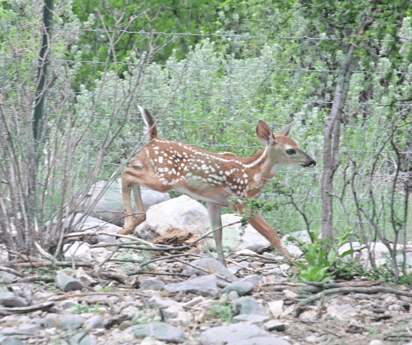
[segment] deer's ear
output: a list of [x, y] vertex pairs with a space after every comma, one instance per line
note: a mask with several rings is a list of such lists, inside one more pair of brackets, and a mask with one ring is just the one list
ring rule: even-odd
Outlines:
[[264, 144], [267, 145], [273, 145], [274, 141], [273, 133], [269, 126], [264, 122], [260, 119], [257, 125], [256, 130], [256, 131], [258, 139]]
[[288, 136], [290, 132], [292, 127], [296, 121], [295, 119], [294, 121], [293, 121], [289, 124], [287, 125], [279, 131], [276, 135], [279, 135]]

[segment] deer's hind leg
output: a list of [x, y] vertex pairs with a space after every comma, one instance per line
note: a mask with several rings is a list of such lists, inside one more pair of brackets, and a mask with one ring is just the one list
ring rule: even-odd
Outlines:
[[212, 230], [218, 229], [213, 233], [216, 244], [218, 259], [222, 264], [226, 266], [226, 264], [223, 251], [222, 238], [222, 230], [221, 211], [221, 207], [211, 202], [207, 202], [207, 207]]
[[[123, 203], [126, 215], [125, 214], [124, 228], [118, 232], [119, 234], [128, 235], [133, 232], [136, 227], [140, 224], [146, 220], [146, 214], [142, 200], [140, 187], [141, 179], [139, 179], [139, 161], [136, 157], [131, 163], [132, 168], [127, 168], [124, 172], [122, 178], [122, 193]], [[136, 205], [136, 212], [134, 217], [132, 209], [131, 195], [132, 189]]]

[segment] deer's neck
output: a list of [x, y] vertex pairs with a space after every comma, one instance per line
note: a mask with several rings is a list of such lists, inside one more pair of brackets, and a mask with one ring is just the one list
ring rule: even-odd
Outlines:
[[246, 169], [248, 175], [252, 177], [253, 185], [252, 187], [262, 186], [268, 182], [273, 176], [270, 171], [271, 171], [270, 166], [269, 157], [268, 153], [269, 151], [267, 147], [266, 147], [261, 150], [255, 154], [249, 157], [243, 159], [243, 164]]

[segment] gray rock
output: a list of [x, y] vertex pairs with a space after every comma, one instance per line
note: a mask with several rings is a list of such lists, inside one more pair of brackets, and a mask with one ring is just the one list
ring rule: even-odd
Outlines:
[[167, 342], [179, 343], [184, 342], [186, 338], [184, 332], [178, 328], [162, 322], [152, 323], [148, 324], [136, 325], [131, 327], [135, 336], [138, 338], [143, 338], [148, 336], [153, 337], [159, 340]]
[[270, 320], [266, 315], [263, 309], [255, 299], [251, 297], [242, 297], [235, 300], [236, 308], [239, 314], [234, 317], [234, 321], [248, 321], [254, 323], [260, 323], [265, 322]]
[[31, 305], [33, 300], [33, 291], [29, 285], [27, 284], [14, 284], [10, 286], [10, 288], [15, 295], [21, 297], [26, 301], [28, 305]]
[[186, 303], [183, 303], [181, 304], [183, 308], [189, 308], [205, 300], [204, 299], [203, 297], [197, 297], [193, 299]]
[[166, 285], [162, 288], [170, 293], [174, 293], [182, 291], [188, 293], [192, 293], [206, 297], [207, 296], [215, 297], [218, 293], [217, 280], [216, 276], [212, 275], [208, 275], [203, 277], [192, 279], [179, 283], [174, 283]]
[[29, 330], [26, 330], [20, 329], [16, 327], [6, 327], [2, 329], [1, 332], [4, 336], [18, 336], [22, 335], [29, 336], [33, 334], [33, 332]]
[[139, 225], [136, 229], [136, 233], [141, 237], [147, 239], [152, 239], [165, 234], [171, 230], [178, 229], [185, 230], [194, 234], [199, 234], [201, 229], [206, 225], [209, 220], [207, 209], [200, 203], [185, 195], [183, 195], [177, 198], [169, 200], [153, 206], [146, 212], [146, 221]]
[[142, 279], [138, 282], [140, 282], [140, 287], [144, 290], [153, 290], [160, 291], [166, 284], [162, 281], [158, 279], [149, 278], [147, 279]]
[[277, 331], [284, 331], [288, 325], [287, 323], [281, 322], [277, 320], [271, 320], [267, 322], [262, 326], [267, 330], [270, 331], [276, 330]]
[[104, 328], [104, 322], [103, 318], [99, 315], [94, 315], [96, 316], [93, 316], [86, 321], [85, 320], [84, 326], [85, 324], [86, 329], [91, 330], [89, 329]]
[[21, 341], [14, 337], [0, 337], [0, 344], [3, 345], [25, 345], [25, 343], [21, 342]]
[[239, 246], [238, 248], [239, 250], [246, 249], [252, 250], [253, 252], [260, 253], [267, 249], [271, 246], [271, 243], [256, 230], [252, 225], [248, 224], [245, 229], [242, 238], [242, 242]]
[[76, 270], [76, 279], [84, 286], [92, 286], [97, 285], [98, 282], [96, 280], [86, 273], [82, 267], [81, 267]]
[[307, 231], [305, 230], [301, 230], [303, 231], [298, 231], [285, 235], [281, 240], [282, 243], [287, 251], [292, 255], [297, 257], [303, 254], [301, 250], [298, 245], [293, 242], [289, 241], [289, 238], [293, 238], [300, 242], [301, 243], [311, 243], [311, 240], [309, 235]]
[[83, 285], [78, 281], [72, 277], [65, 274], [66, 273], [59, 272], [56, 279], [57, 287], [61, 290], [67, 292], [67, 291], [80, 290], [83, 288]]
[[192, 261], [191, 264], [205, 269], [210, 273], [207, 273], [201, 270], [191, 267], [187, 268], [181, 273], [191, 275], [197, 274], [195, 275], [200, 275], [217, 274], [224, 277], [231, 282], [237, 281], [239, 279], [235, 275], [228, 270], [224, 265], [215, 259], [211, 258], [203, 258], [196, 260]]
[[[110, 185], [102, 197], [93, 208], [91, 214], [93, 216], [123, 227], [123, 204], [121, 190], [121, 180], [120, 178]], [[165, 201], [170, 200], [169, 194], [157, 192], [143, 186], [141, 186], [141, 191], [143, 203], [146, 211], [152, 206]], [[107, 183], [106, 181], [99, 181], [91, 187], [87, 197], [80, 207], [81, 212], [85, 212], [88, 205], [94, 203], [101, 191], [106, 187]], [[134, 207], [134, 201], [133, 203], [133, 209]]]
[[250, 282], [253, 284], [253, 288], [255, 288], [259, 283], [263, 283], [263, 278], [261, 276], [257, 275], [251, 275], [247, 277], [241, 280], [241, 281]]
[[71, 329], [72, 330], [80, 328], [85, 323], [86, 319], [83, 317], [79, 315], [63, 314], [65, 315], [60, 315], [58, 316], [56, 321], [57, 325], [61, 327], [65, 330]]
[[2, 288], [0, 288], [0, 305], [7, 307], [13, 308], [16, 307], [24, 307], [28, 306], [28, 305], [27, 301], [23, 298], [14, 294], [14, 293]]
[[88, 334], [86, 335], [83, 333], [77, 333], [73, 336], [74, 344], [81, 345], [98, 345], [98, 343], [97, 339], [92, 336]]
[[64, 248], [64, 257], [66, 261], [70, 261], [72, 260], [89, 262], [93, 260], [90, 251], [90, 246], [86, 243], [84, 243], [77, 241], [72, 244], [65, 244], [63, 248]]
[[223, 289], [222, 288], [221, 293], [227, 293], [232, 291], [236, 291], [240, 296], [246, 295], [248, 293], [253, 290], [254, 286], [253, 283], [246, 281], [238, 281], [230, 284]]
[[58, 314], [50, 313], [48, 314], [47, 314], [44, 320], [44, 327], [47, 329], [54, 328], [56, 327], [58, 323], [57, 318], [58, 320]]
[[277, 335], [273, 335], [270, 337], [258, 337], [241, 341], [236, 344], [237, 345], [290, 345], [290, 343], [284, 340], [278, 336]]
[[[115, 234], [122, 228], [115, 225], [94, 217], [86, 216], [82, 213], [78, 213], [73, 217], [68, 217], [64, 222], [64, 227], [67, 228], [72, 224], [72, 231], [99, 231], [108, 233]], [[117, 240], [114, 236], [105, 235], [98, 235], [98, 242], [113, 243]], [[72, 218], [74, 220], [71, 222]], [[123, 210], [122, 213], [123, 216]]]
[[30, 334], [34, 334], [36, 331], [41, 329], [40, 325], [35, 323], [26, 323], [19, 326], [19, 331], [30, 332]]
[[[243, 232], [241, 224], [237, 223], [229, 226], [228, 224], [232, 224], [241, 220], [241, 217], [231, 214], [224, 214], [221, 216], [222, 224], [224, 227], [222, 235], [222, 246], [226, 256], [235, 251], [239, 245], [241, 241], [241, 235]], [[216, 243], [212, 235], [211, 238], [205, 238], [202, 242], [202, 246], [209, 250], [216, 252]], [[202, 235], [204, 235], [211, 230], [210, 223], [202, 229]]]
[[172, 305], [177, 303], [176, 301], [169, 299], [162, 299], [157, 296], [153, 296], [149, 301], [151, 306], [155, 307], [164, 308], [170, 307]]
[[201, 334], [201, 341], [202, 345], [221, 345], [223, 344], [230, 345], [289, 345], [289, 343], [275, 335], [271, 335], [269, 332], [265, 331], [254, 325], [236, 324], [229, 326], [224, 326], [212, 328], [207, 330]]
[[13, 274], [7, 272], [1, 271], [0, 272], [0, 285], [6, 285], [11, 283], [12, 282], [16, 281], [19, 277]]

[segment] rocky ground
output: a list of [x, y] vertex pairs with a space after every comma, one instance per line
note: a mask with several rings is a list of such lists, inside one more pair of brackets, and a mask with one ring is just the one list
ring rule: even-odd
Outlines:
[[[236, 252], [229, 257], [227, 268], [198, 249], [189, 253], [184, 251], [151, 253], [128, 249], [127, 253], [120, 249], [112, 256], [117, 243], [84, 245], [80, 254], [69, 261], [55, 262], [21, 256], [16, 262], [0, 261], [1, 286], [0, 291], [0, 344], [180, 344], [227, 345], [348, 344], [352, 345], [405, 344], [412, 340], [411, 303], [410, 287], [389, 285], [385, 291], [379, 283], [358, 280], [323, 287], [329, 293], [334, 288], [341, 288], [345, 293], [324, 294], [312, 303], [301, 303], [304, 299], [315, 295], [323, 288], [304, 284], [294, 277], [289, 266], [271, 252], [261, 254], [245, 249]], [[144, 266], [144, 260], [152, 262]]]

